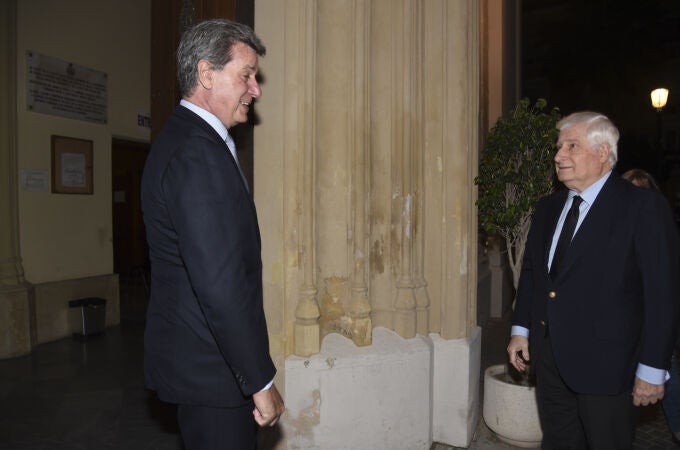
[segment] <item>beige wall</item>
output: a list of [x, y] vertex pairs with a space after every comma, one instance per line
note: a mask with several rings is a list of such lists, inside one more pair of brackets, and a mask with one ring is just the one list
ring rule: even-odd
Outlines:
[[[65, 0], [56, 2], [47, 0], [18, 0], [17, 5], [17, 59], [18, 169], [51, 170], [50, 136], [54, 134], [93, 141], [94, 195], [73, 195], [18, 191], [20, 239], [21, 253], [26, 279], [35, 284], [111, 273], [113, 269], [111, 187], [111, 139], [115, 136], [134, 140], [149, 141], [150, 130], [137, 126], [137, 113], [149, 111], [150, 35], [150, 0]], [[103, 125], [27, 111], [26, 103], [26, 54], [27, 50], [107, 73], [108, 82], [108, 123]]]

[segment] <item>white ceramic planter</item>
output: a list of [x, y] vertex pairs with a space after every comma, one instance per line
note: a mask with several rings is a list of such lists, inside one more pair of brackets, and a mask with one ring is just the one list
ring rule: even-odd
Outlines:
[[506, 365], [493, 365], [486, 369], [484, 376], [484, 386], [483, 417], [486, 424], [501, 440], [512, 445], [524, 448], [535, 448], [540, 447], [542, 438], [542, 431], [539, 420], [535, 389], [534, 387], [517, 385], [503, 380], [506, 372]]

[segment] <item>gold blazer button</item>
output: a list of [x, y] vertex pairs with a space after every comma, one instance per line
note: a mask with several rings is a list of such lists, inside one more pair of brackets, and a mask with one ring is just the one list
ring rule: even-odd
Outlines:
[[553, 299], [556, 298], [557, 295], [555, 291], [550, 291], [548, 294], [549, 298]]

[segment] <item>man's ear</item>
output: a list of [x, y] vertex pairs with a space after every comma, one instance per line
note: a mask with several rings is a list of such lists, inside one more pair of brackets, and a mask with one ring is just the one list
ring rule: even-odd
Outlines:
[[200, 60], [198, 63], [198, 81], [203, 88], [207, 90], [212, 89], [214, 72], [212, 69], [212, 64], [205, 60]]
[[610, 145], [607, 143], [602, 143], [600, 146], [599, 158], [600, 162], [604, 163], [608, 161], [609, 157], [610, 150]]

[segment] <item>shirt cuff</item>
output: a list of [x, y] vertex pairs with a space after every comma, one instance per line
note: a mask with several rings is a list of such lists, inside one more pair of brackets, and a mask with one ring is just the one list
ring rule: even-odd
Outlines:
[[262, 388], [259, 392], [262, 392], [270, 389], [274, 383], [274, 379], [272, 379], [269, 383]]
[[662, 369], [658, 369], [639, 363], [636, 373], [637, 377], [646, 382], [651, 384], [660, 385], [664, 384], [670, 377], [667, 371]]
[[521, 326], [515, 325], [514, 324], [511, 328], [511, 336], [519, 335], [520, 336], [528, 337], [529, 335], [529, 331], [528, 329]]

